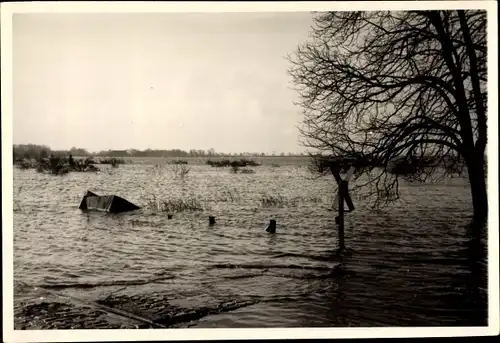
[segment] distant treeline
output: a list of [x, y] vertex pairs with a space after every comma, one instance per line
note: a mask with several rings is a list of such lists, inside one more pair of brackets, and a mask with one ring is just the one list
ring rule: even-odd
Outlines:
[[48, 146], [32, 144], [13, 145], [13, 153], [14, 159], [31, 158], [45, 158], [51, 155], [56, 156], [66, 156], [70, 154], [74, 156], [95, 156], [118, 157], [208, 157], [245, 156], [306, 156], [306, 154], [281, 153], [277, 155], [276, 154], [254, 153], [247, 152], [237, 153], [219, 153], [214, 151], [214, 149], [204, 150], [199, 150], [193, 149], [186, 151], [178, 149], [164, 150], [154, 149], [138, 150], [134, 149], [122, 150], [110, 150], [91, 153], [85, 149], [73, 147], [69, 150], [51, 150]]

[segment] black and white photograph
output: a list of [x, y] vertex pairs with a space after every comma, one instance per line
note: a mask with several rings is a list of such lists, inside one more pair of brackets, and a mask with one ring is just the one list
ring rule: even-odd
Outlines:
[[498, 105], [497, 10], [495, 1], [330, 2], [308, 2], [120, 3], [2, 3], [2, 201], [4, 338], [8, 342], [45, 341], [164, 339], [168, 329], [170, 339], [275, 338], [394, 337], [481, 336], [499, 334], [498, 241]]

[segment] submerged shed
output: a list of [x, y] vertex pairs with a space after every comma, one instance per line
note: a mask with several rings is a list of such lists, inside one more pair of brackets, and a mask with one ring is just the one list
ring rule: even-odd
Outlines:
[[79, 206], [79, 209], [84, 211], [89, 210], [103, 211], [112, 213], [116, 213], [132, 211], [140, 209], [140, 207], [116, 195], [106, 195], [100, 196], [92, 192], [87, 191], [82, 200]]

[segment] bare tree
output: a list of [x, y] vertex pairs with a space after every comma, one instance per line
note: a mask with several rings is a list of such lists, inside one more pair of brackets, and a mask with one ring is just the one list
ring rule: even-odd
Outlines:
[[449, 168], [467, 171], [470, 183], [475, 219], [483, 223], [487, 217], [487, 196], [485, 174], [487, 128], [486, 11], [452, 11], [358, 12], [323, 12], [315, 14], [310, 40], [299, 47], [294, 55], [288, 57], [292, 65], [289, 71], [300, 95], [300, 104], [303, 109], [304, 119], [301, 131], [304, 146], [318, 150], [318, 156], [346, 156], [357, 161], [359, 169], [368, 170], [373, 177], [368, 181], [373, 187], [378, 200], [391, 201], [398, 199], [398, 173], [390, 173], [395, 159], [400, 159], [413, 167], [406, 174], [424, 181], [441, 171], [443, 176], [453, 171]]

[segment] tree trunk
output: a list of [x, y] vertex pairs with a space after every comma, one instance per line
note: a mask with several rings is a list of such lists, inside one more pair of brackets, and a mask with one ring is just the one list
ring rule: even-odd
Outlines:
[[[474, 156], [474, 158], [470, 159], [468, 163], [468, 171], [472, 197], [474, 214], [474, 222], [477, 224], [486, 224], [488, 213], [488, 207], [487, 188], [486, 181], [484, 157], [478, 156]], [[482, 225], [478, 225], [480, 228]]]

